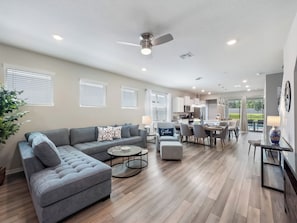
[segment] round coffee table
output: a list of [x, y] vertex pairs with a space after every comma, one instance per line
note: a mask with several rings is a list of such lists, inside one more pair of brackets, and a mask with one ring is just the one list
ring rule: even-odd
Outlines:
[[[129, 164], [130, 162], [130, 158], [137, 155], [141, 154], [142, 150], [142, 148], [137, 146], [129, 145], [125, 145], [127, 146], [115, 146], [108, 149], [107, 152], [111, 156], [110, 165], [112, 168], [112, 175], [113, 177], [124, 178], [131, 177], [136, 175], [140, 173], [142, 168], [130, 168]], [[122, 161], [123, 162], [112, 165], [112, 158], [122, 157]]]

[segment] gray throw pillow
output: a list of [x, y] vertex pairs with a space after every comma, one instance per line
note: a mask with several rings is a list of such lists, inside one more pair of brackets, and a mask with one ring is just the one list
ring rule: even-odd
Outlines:
[[139, 125], [130, 125], [130, 135], [133, 136], [138, 136], [139, 134], [138, 133]]
[[130, 133], [130, 126], [128, 125], [123, 125], [121, 129], [121, 138], [129, 138], [131, 136]]
[[38, 135], [33, 138], [32, 145], [34, 155], [40, 159], [40, 160], [45, 166], [50, 167], [55, 166], [61, 163], [61, 159], [60, 159], [58, 150], [57, 149], [53, 142], [48, 139], [46, 135], [40, 134], [42, 135]]

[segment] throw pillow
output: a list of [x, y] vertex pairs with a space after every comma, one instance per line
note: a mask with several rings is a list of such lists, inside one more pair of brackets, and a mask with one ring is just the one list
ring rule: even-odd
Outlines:
[[97, 140], [99, 141], [103, 141], [103, 129], [105, 128], [101, 127], [97, 127], [98, 129], [98, 136]]
[[113, 140], [113, 128], [111, 127], [106, 127], [108, 128], [104, 128], [103, 134], [102, 138], [104, 139], [102, 140], [110, 140], [108, 141]]
[[162, 136], [173, 136], [174, 134], [174, 129], [172, 128], [159, 128], [159, 135]]
[[121, 128], [123, 127], [120, 126], [118, 127], [112, 127], [113, 133], [113, 138], [118, 139], [122, 138], [121, 137]]
[[130, 125], [130, 135], [133, 136], [138, 136], [139, 134], [138, 133], [139, 125]]
[[121, 137], [123, 138], [127, 138], [131, 137], [130, 132], [130, 126], [128, 125], [123, 125], [121, 129]]
[[61, 163], [61, 160], [59, 156], [59, 152], [53, 142], [47, 138], [47, 136], [41, 134], [34, 137], [32, 143], [33, 152], [36, 157], [38, 157], [43, 164], [48, 167], [52, 167], [57, 165]]
[[28, 138], [28, 142], [31, 147], [32, 145], [33, 140], [36, 136], [43, 135], [42, 133], [38, 132], [31, 132]]

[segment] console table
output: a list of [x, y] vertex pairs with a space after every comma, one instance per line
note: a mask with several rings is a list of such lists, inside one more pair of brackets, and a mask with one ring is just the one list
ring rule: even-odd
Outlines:
[[[280, 144], [272, 144], [270, 141], [269, 137], [264, 137], [261, 141], [261, 186], [267, 188], [275, 190], [280, 192], [284, 192], [284, 190], [282, 182], [281, 183], [279, 187], [270, 184], [266, 182], [265, 183], [265, 172], [264, 167], [268, 171], [269, 166], [279, 167], [276, 169], [278, 170], [282, 173], [282, 164], [281, 166], [282, 158], [282, 151], [287, 151], [291, 152], [293, 151], [289, 144], [282, 138], [279, 143]], [[278, 155], [277, 163], [264, 161], [264, 152], [267, 150], [275, 151], [279, 154]], [[283, 182], [283, 178], [281, 178], [278, 180]], [[267, 181], [269, 181], [268, 177], [267, 175], [266, 180]]]

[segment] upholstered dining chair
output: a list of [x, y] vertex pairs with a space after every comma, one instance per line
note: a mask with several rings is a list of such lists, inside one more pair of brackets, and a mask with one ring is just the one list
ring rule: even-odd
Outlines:
[[231, 120], [230, 122], [229, 120], [229, 125], [228, 129], [229, 135], [229, 139], [230, 139], [232, 135], [233, 137], [233, 132], [236, 138], [236, 141], [238, 141], [239, 131], [239, 120]]
[[186, 142], [189, 142], [189, 137], [193, 136], [193, 133], [191, 129], [189, 128], [188, 124], [186, 124], [180, 123], [180, 130], [181, 142], [183, 142], [183, 138], [186, 137]]
[[175, 125], [173, 122], [159, 122], [158, 124], [157, 122], [156, 137], [156, 148], [159, 153], [160, 149], [160, 142], [163, 141], [179, 141], [180, 138], [178, 133], [176, 132]]
[[198, 125], [194, 124], [193, 127], [194, 139], [197, 139], [197, 144], [200, 138], [202, 138], [203, 142], [204, 145], [205, 143], [205, 138], [208, 138], [208, 134], [205, 131], [204, 127], [202, 125]]
[[227, 136], [228, 130], [228, 125], [224, 126], [224, 127], [222, 131], [220, 131], [220, 133], [214, 135], [214, 136], [216, 139], [220, 139], [221, 140], [221, 144], [224, 148], [225, 144], [225, 140]]

